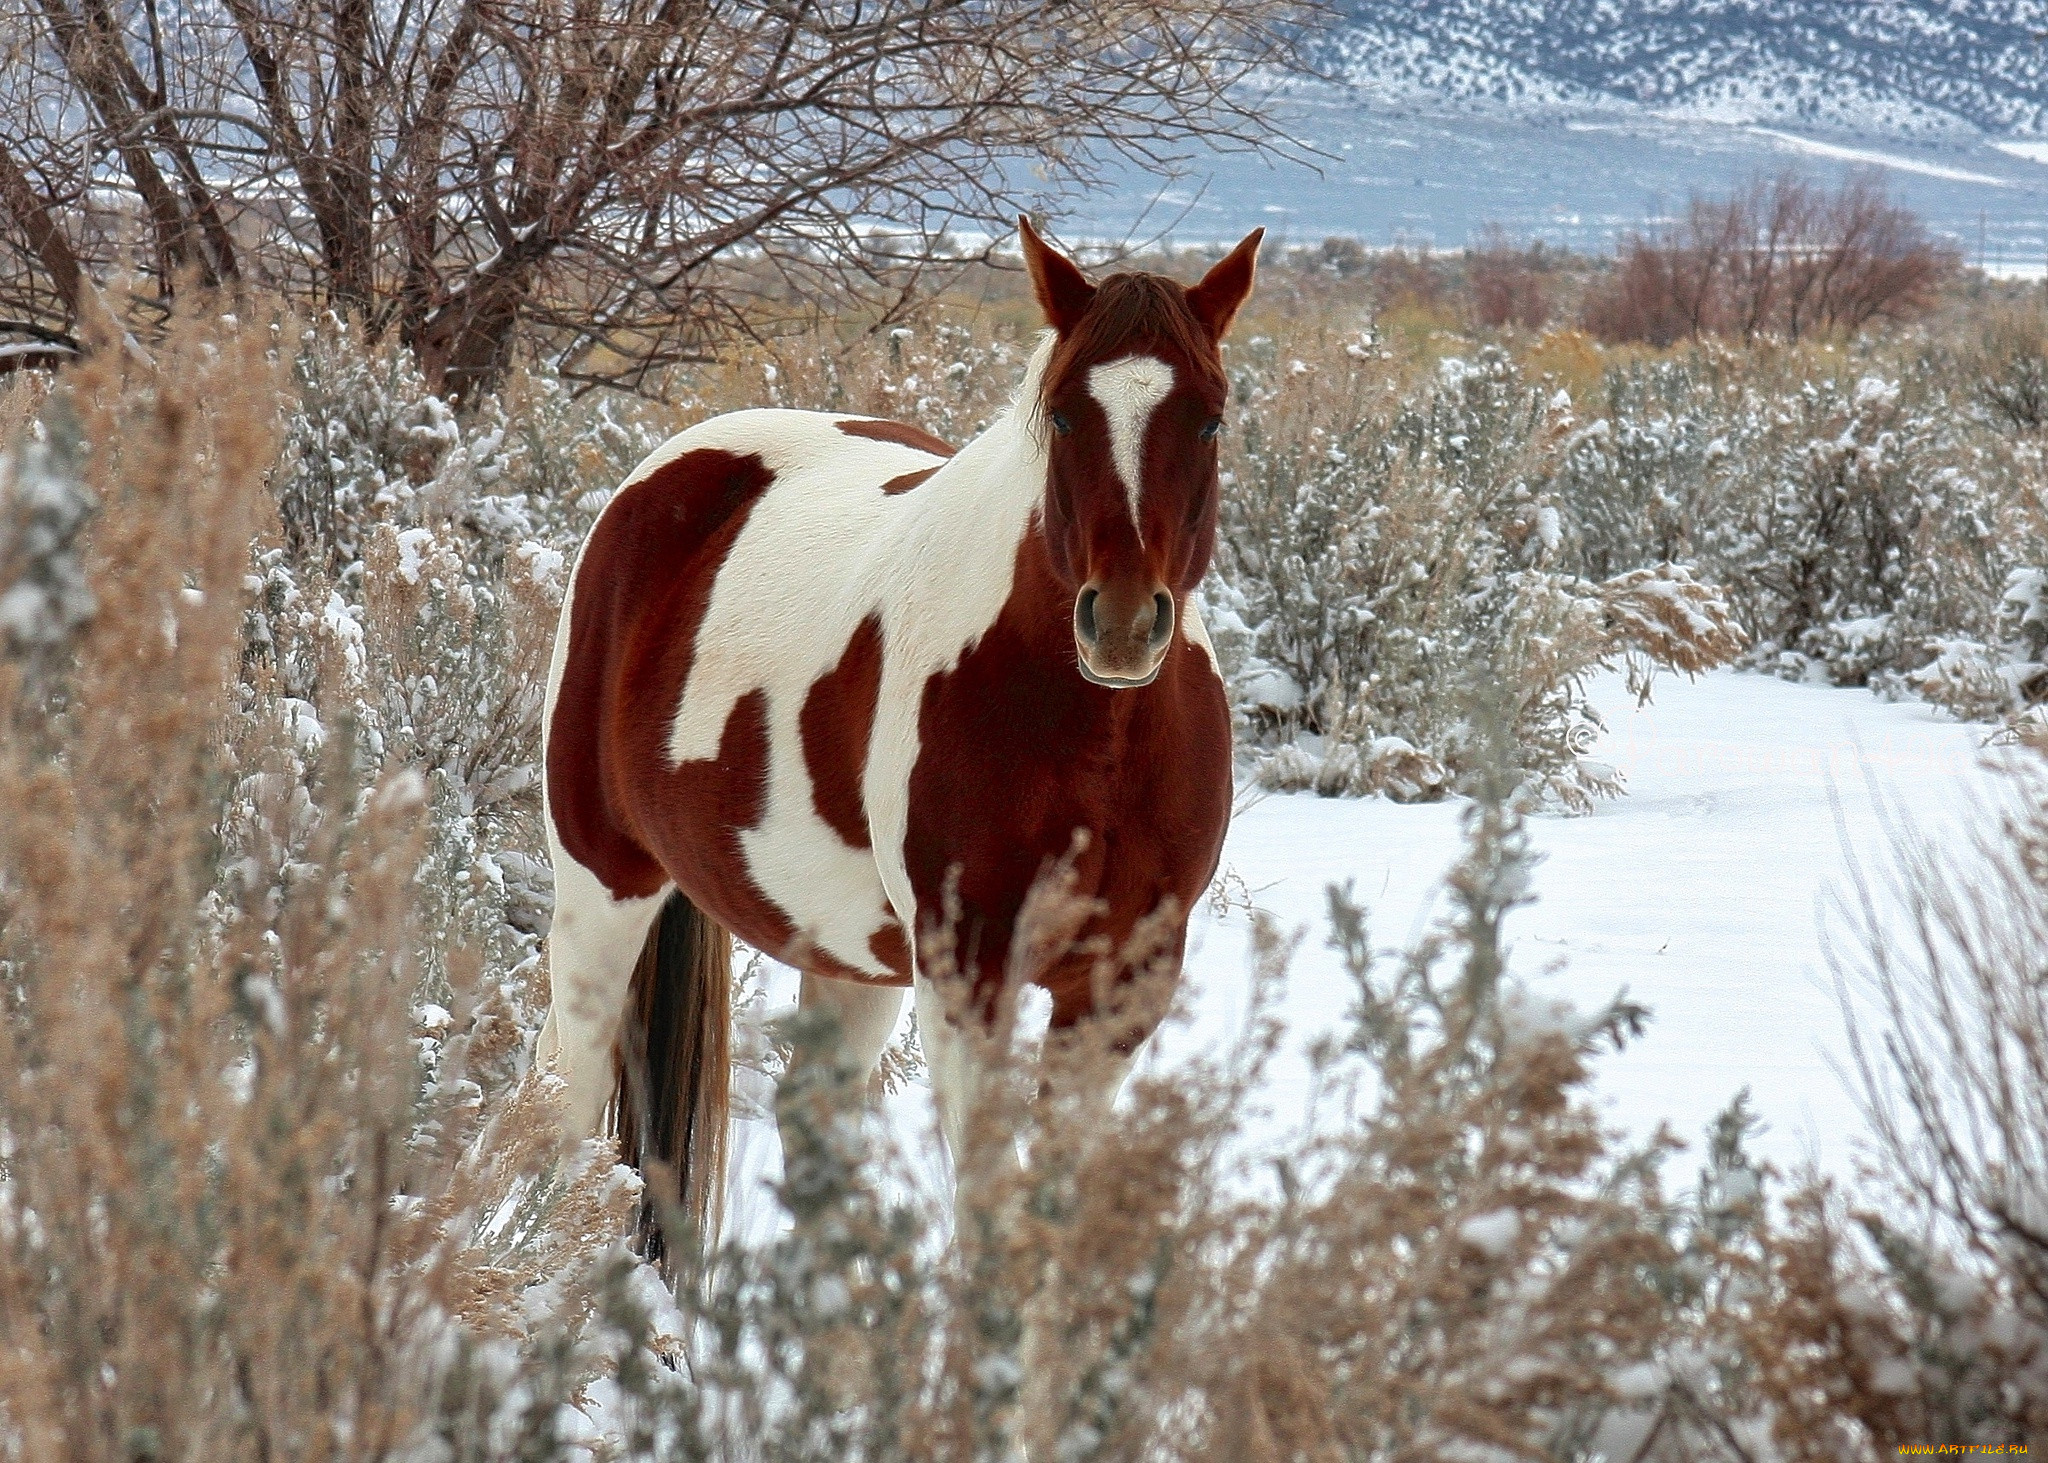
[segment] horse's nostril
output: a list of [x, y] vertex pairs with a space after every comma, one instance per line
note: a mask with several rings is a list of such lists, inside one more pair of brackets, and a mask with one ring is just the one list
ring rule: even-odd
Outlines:
[[1076, 602], [1075, 619], [1077, 633], [1084, 644], [1093, 647], [1098, 641], [1098, 630], [1095, 614], [1098, 591], [1089, 587], [1081, 592]]
[[1148, 648], [1156, 653], [1166, 645], [1174, 630], [1174, 606], [1170, 597], [1162, 592], [1154, 595], [1155, 616], [1148, 638]]

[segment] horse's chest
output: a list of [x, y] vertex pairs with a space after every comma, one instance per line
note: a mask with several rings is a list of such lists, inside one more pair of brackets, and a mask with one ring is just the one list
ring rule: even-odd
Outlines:
[[[1187, 912], [1213, 875], [1228, 817], [1232, 789], [1230, 725], [1222, 688], [1204, 652], [1182, 642], [1156, 686], [1143, 691], [1099, 691], [1062, 678], [1019, 679], [1005, 672], [1002, 648], [993, 635], [986, 654], [970, 655], [953, 674], [935, 678], [922, 701], [922, 748], [909, 780], [905, 862], [918, 909], [937, 910], [951, 900], [980, 927], [985, 957], [1001, 959], [1027, 891], [1056, 863], [1064, 861], [1075, 876], [1075, 889], [1099, 907], [1095, 928], [1119, 942], [1164, 900]], [[1131, 697], [1105, 717], [1109, 697]]]

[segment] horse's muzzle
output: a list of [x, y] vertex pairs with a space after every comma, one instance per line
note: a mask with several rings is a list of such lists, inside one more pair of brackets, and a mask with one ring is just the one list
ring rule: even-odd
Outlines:
[[1145, 686], [1155, 679], [1175, 630], [1175, 605], [1172, 596], [1156, 582], [1147, 589], [1128, 586], [1090, 584], [1082, 589], [1075, 602], [1074, 625], [1079, 668], [1087, 680], [1107, 687], [1123, 689]]

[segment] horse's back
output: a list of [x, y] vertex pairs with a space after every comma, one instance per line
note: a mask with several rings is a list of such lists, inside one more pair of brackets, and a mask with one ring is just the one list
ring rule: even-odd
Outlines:
[[682, 432], [647, 457], [607, 504], [581, 550], [558, 634], [548, 714], [547, 780], [551, 821], [561, 850], [593, 871], [615, 899], [651, 895], [671, 881], [741, 938], [825, 972], [896, 982], [908, 978], [908, 949], [884, 898], [858, 815], [858, 766], [866, 746], [847, 720], [871, 715], [879, 650], [865, 642], [860, 576], [888, 531], [889, 505], [905, 476], [927, 476], [951, 449], [907, 426], [827, 414], [761, 408], [714, 418]]

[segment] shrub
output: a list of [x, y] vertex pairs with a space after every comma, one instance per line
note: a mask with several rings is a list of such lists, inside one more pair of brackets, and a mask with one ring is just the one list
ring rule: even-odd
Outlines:
[[2012, 429], [2033, 432], [2048, 424], [2048, 318], [2038, 302], [1996, 304], [1974, 322], [1957, 355], [1957, 364], [1980, 403]]
[[1474, 321], [1486, 329], [1510, 327], [1538, 331], [1550, 321], [1553, 303], [1545, 279], [1545, 257], [1540, 244], [1517, 248], [1497, 226], [1488, 228], [1477, 247], [1466, 251], [1466, 285], [1470, 294]]
[[[1591, 718], [1581, 686], [1594, 669], [1629, 659], [1696, 670], [1727, 661], [1740, 647], [1725, 606], [1684, 569], [1666, 563], [1644, 577], [1596, 584], [1564, 571], [1565, 518], [1547, 482], [1572, 429], [1568, 404], [1531, 388], [1501, 351], [1442, 361], [1434, 379], [1406, 393], [1389, 389], [1382, 357], [1365, 341], [1307, 362], [1275, 353], [1234, 368], [1241, 430], [1229, 453], [1217, 564], [1207, 595], [1238, 704], [1265, 751], [1257, 775], [1270, 786], [1438, 797], [1470, 763], [1461, 689], [1442, 667], [1477, 663], [1492, 667], [1514, 698], [1517, 756], [1533, 793], [1575, 809], [1614, 785], [1607, 773], [1573, 755], [1572, 727]], [[1690, 608], [1656, 633], [1623, 603], [1656, 593]]]
[[[548, 1083], [478, 1085], [526, 1035], [471, 1019], [488, 1001], [475, 964], [450, 966], [452, 1018], [422, 1006], [422, 908], [416, 899], [428, 790], [416, 772], [363, 777], [344, 722], [315, 733], [306, 707], [240, 680], [249, 541], [277, 533], [264, 481], [275, 463], [278, 395], [265, 340], [184, 325], [151, 369], [107, 351], [63, 382], [45, 420], [61, 436], [66, 409], [77, 423], [77, 451], [31, 467], [99, 506], [79, 542], [91, 602], [62, 627], [64, 656], [38, 687], [15, 655], [0, 661], [0, 688], [16, 730], [0, 748], [0, 1082], [0, 1309], [0, 1451], [9, 1456], [267, 1458], [285, 1451], [431, 1455], [434, 1437], [523, 1432], [527, 1387], [573, 1391], [596, 1365], [536, 1347], [542, 1329], [572, 1352], [602, 1291], [595, 1265], [630, 1213], [602, 1149], [561, 1153]], [[70, 551], [56, 541], [28, 552], [47, 567]], [[37, 579], [17, 561], [6, 592]]]

